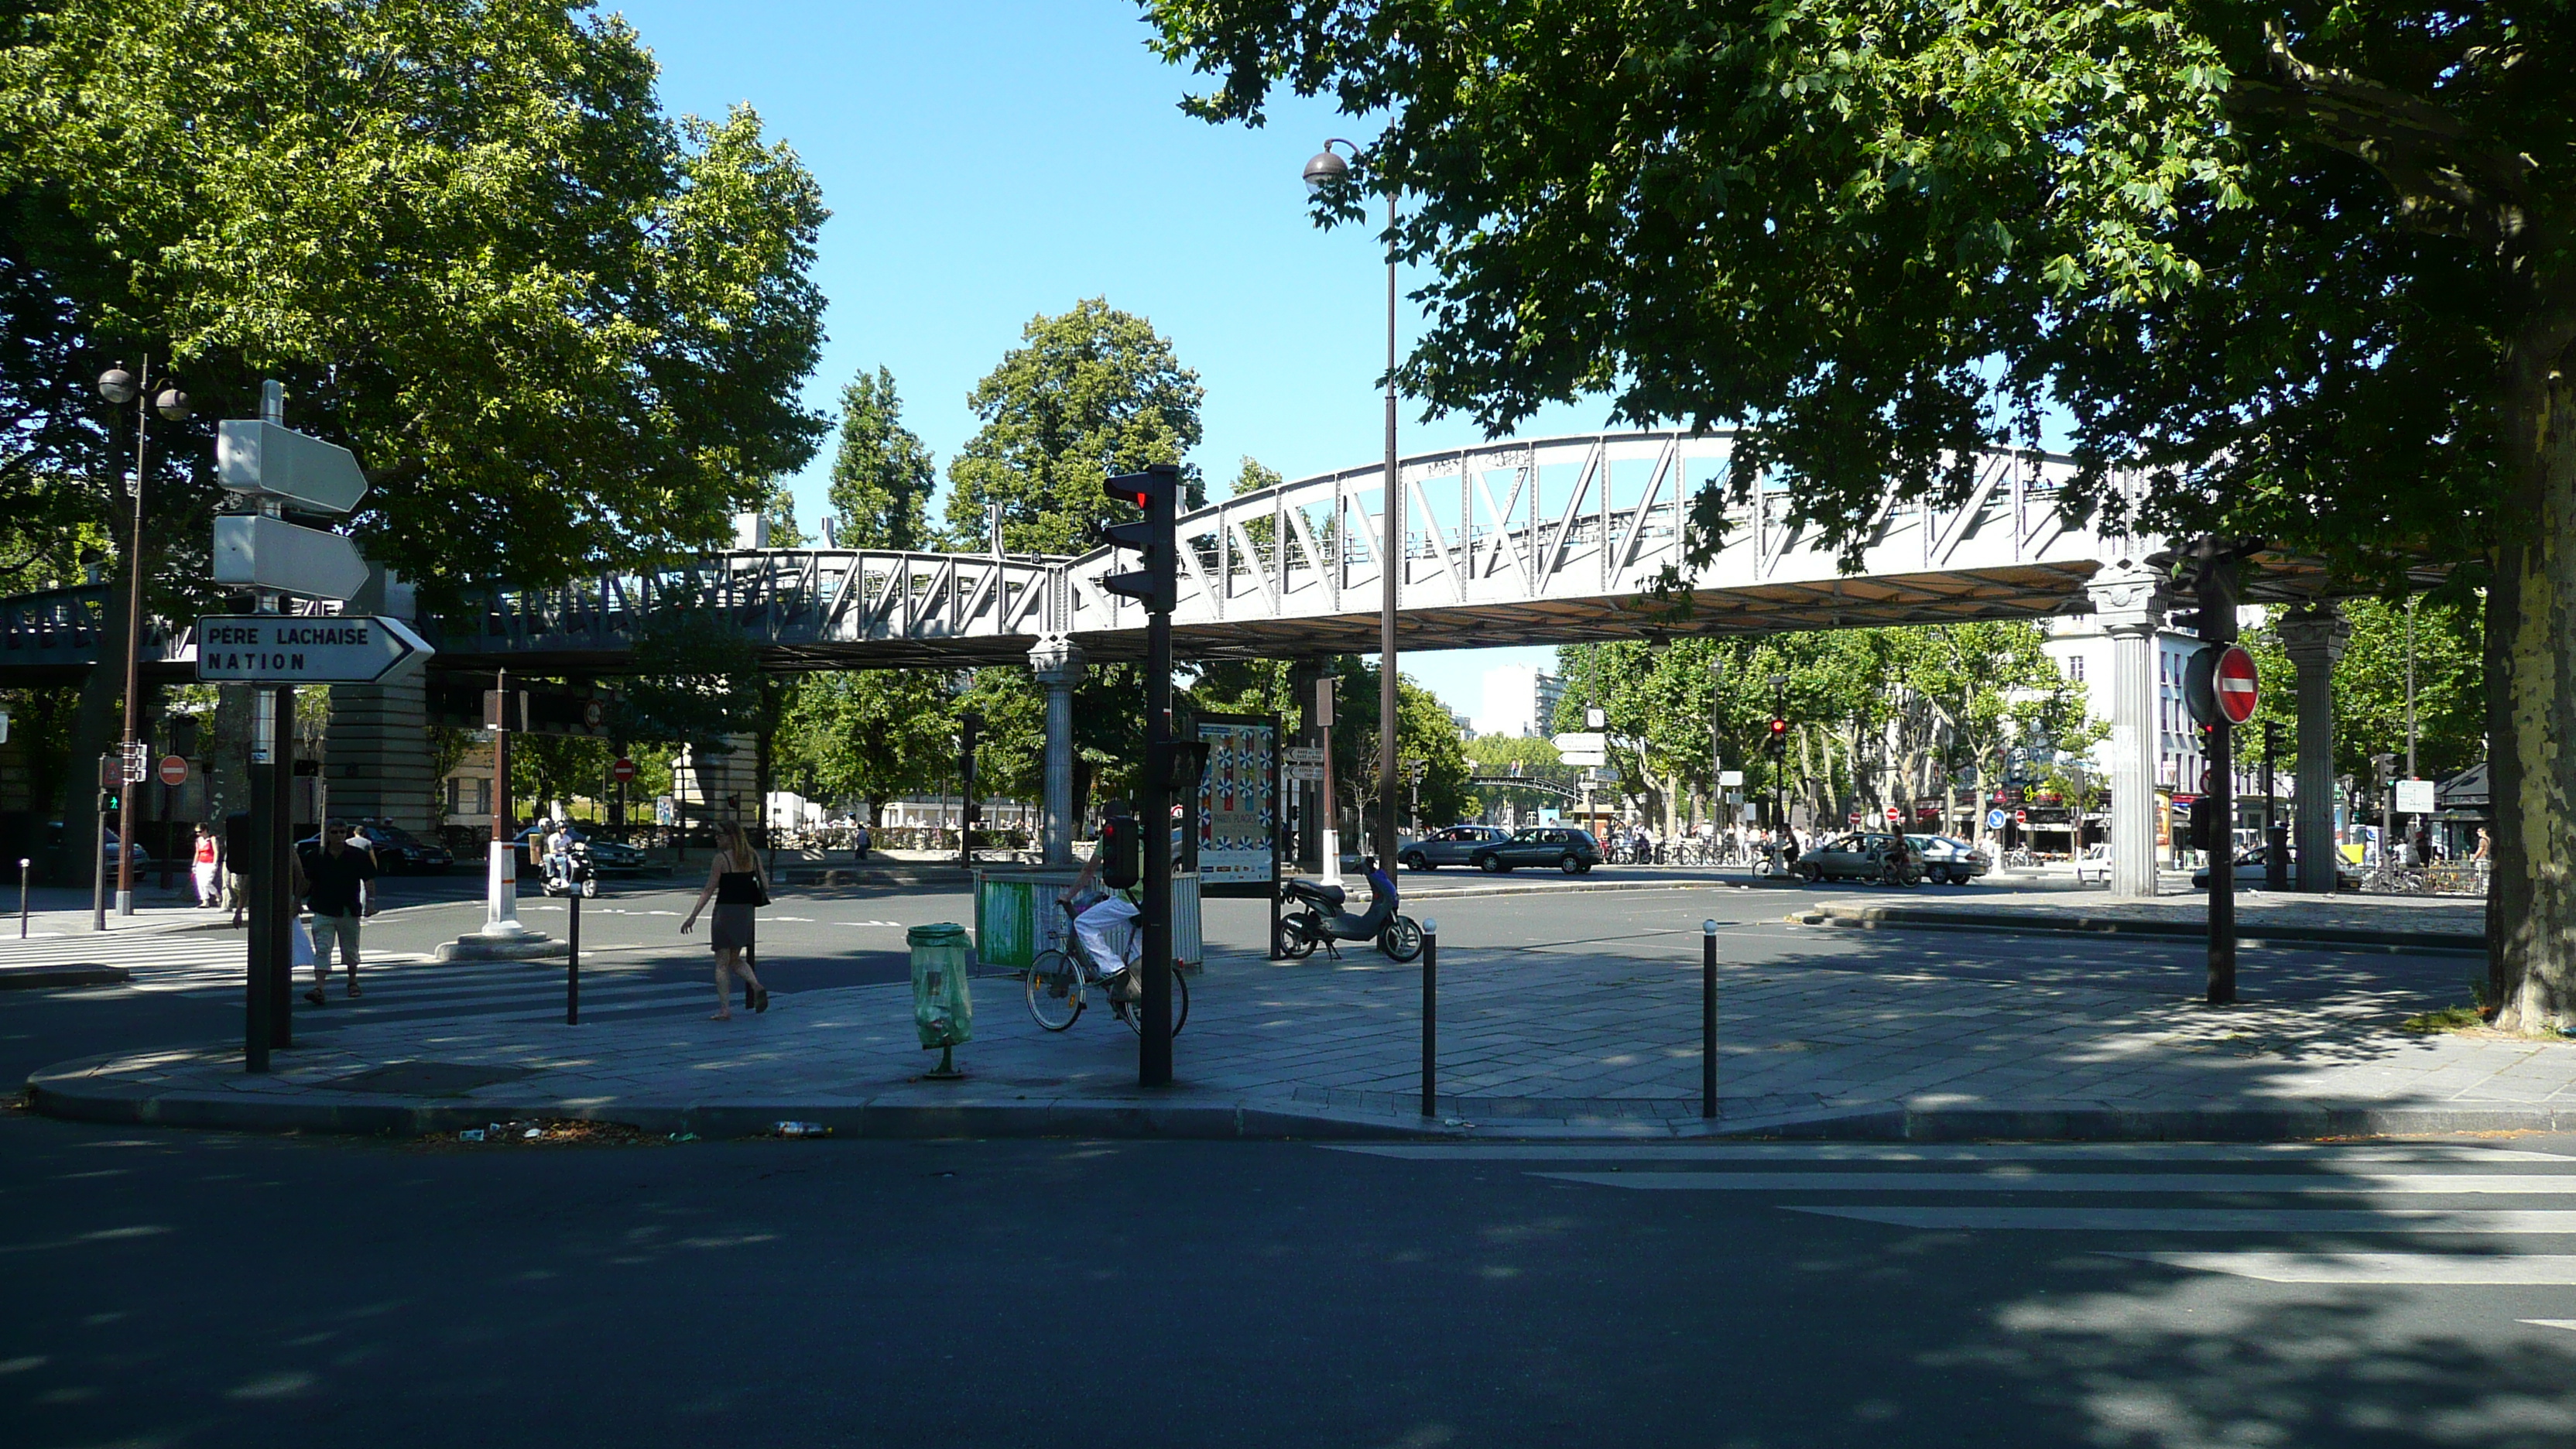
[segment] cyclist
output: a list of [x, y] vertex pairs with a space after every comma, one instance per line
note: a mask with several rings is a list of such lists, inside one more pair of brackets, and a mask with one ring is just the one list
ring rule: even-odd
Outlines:
[[[1070, 897], [1079, 900], [1098, 884], [1106, 887], [1108, 895], [1081, 911], [1074, 921], [1075, 934], [1105, 983], [1115, 981], [1134, 961], [1140, 945], [1135, 925], [1142, 897], [1141, 834], [1128, 802], [1115, 799], [1107, 804], [1097, 850], [1083, 866]], [[1123, 950], [1111, 945], [1110, 932], [1121, 929], [1127, 934]]]

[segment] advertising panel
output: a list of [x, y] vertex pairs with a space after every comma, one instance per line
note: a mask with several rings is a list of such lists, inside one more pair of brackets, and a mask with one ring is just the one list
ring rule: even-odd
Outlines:
[[1277, 834], [1278, 727], [1269, 720], [1201, 717], [1196, 724], [1197, 738], [1209, 747], [1198, 800], [1198, 871], [1204, 894], [1218, 894], [1225, 888], [1251, 888], [1250, 893], [1267, 894], [1275, 877], [1274, 850]]

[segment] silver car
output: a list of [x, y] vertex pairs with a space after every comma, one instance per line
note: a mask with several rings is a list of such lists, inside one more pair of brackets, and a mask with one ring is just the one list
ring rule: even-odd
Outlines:
[[1990, 863], [1984, 854], [1965, 841], [1950, 837], [1910, 834], [1906, 838], [1919, 855], [1927, 882], [1963, 885], [1990, 871]]
[[1478, 848], [1497, 845], [1510, 839], [1510, 832], [1497, 827], [1469, 825], [1437, 830], [1402, 846], [1398, 857], [1401, 864], [1412, 870], [1431, 870], [1443, 865], [1468, 865], [1473, 863]]

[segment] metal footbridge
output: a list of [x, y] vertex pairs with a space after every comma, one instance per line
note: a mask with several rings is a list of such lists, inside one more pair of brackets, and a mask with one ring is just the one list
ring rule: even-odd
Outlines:
[[[1955, 505], [1891, 501], [1869, 522], [1849, 569], [1776, 483], [1728, 503], [1723, 546], [1694, 568], [1686, 557], [1691, 509], [1702, 491], [1724, 487], [1731, 435], [1622, 431], [1496, 443], [1406, 458], [1397, 471], [1406, 504], [1398, 633], [1405, 650], [1564, 643], [1654, 635], [1735, 634], [2043, 616], [2082, 606], [2086, 582], [2111, 559], [2144, 560], [2156, 546], [2103, 536], [2067, 508], [2068, 459], [2002, 450], [1980, 457], [1973, 489]], [[419, 621], [441, 668], [610, 675], [633, 669], [633, 645], [649, 620], [671, 611], [698, 611], [734, 621], [771, 671], [1024, 663], [1040, 638], [1068, 637], [1094, 660], [1142, 657], [1143, 608], [1099, 588], [1099, 577], [1126, 567], [1103, 549], [1073, 557], [818, 549], [723, 551], [664, 568], [623, 571], [550, 588], [495, 587]], [[1383, 573], [1384, 468], [1376, 465], [1310, 477], [1219, 501], [1182, 516], [1175, 654], [1204, 659], [1375, 652]], [[96, 657], [105, 589], [93, 586], [0, 600], [0, 679], [76, 678]], [[2272, 561], [2250, 596], [2295, 599], [2325, 591], [2316, 569]], [[156, 622], [147, 632], [146, 657], [174, 675], [195, 657], [185, 623]], [[1670, 576], [1684, 585], [1661, 598], [1651, 592]]]

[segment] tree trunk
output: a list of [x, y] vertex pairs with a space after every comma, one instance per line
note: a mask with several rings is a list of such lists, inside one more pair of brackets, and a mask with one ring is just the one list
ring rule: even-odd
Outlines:
[[2558, 355], [2531, 350], [2518, 365], [2521, 380], [2508, 399], [2507, 430], [2523, 469], [2498, 547], [2488, 596], [2486, 636], [2494, 861], [2488, 903], [2491, 1000], [2499, 1006], [2498, 1025], [2506, 1030], [2541, 1031], [2567, 1025], [2576, 1011], [2576, 768], [2576, 584], [2576, 384], [2557, 372]]

